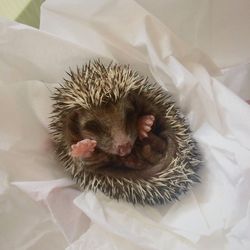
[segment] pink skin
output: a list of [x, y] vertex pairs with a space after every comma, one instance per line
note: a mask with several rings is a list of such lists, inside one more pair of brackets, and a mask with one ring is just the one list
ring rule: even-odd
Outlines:
[[140, 117], [138, 120], [137, 128], [138, 132], [138, 135], [140, 139], [141, 140], [147, 137], [148, 137], [148, 133], [150, 132], [152, 127], [155, 120], [155, 117], [152, 115], [147, 115]]
[[[78, 157], [87, 158], [91, 156], [95, 149], [97, 143], [95, 140], [85, 139], [81, 141], [80, 141], [75, 144], [72, 145], [70, 155], [73, 157]], [[148, 135], [148, 134], [151, 130], [153, 124], [155, 120], [155, 117], [152, 115], [147, 115], [140, 117], [138, 120], [137, 128], [138, 132], [138, 135], [140, 139], [141, 140], [149, 136]]]
[[80, 157], [87, 158], [91, 156], [94, 151], [96, 146], [96, 142], [95, 140], [85, 139], [81, 141], [80, 141], [75, 144], [74, 143], [71, 147], [72, 151], [70, 153], [71, 156], [74, 157]]

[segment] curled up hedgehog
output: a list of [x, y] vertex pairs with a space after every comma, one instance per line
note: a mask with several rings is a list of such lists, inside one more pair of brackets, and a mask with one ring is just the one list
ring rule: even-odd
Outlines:
[[64, 81], [55, 91], [52, 97], [54, 101], [50, 127], [52, 136], [56, 146], [56, 154], [64, 167], [80, 185], [83, 190], [101, 191], [112, 199], [125, 200], [134, 204], [151, 205], [162, 204], [175, 199], [182, 193], [186, 192], [194, 182], [199, 182], [197, 172], [201, 164], [201, 158], [197, 144], [193, 138], [184, 117], [173, 101], [169, 93], [156, 83], [151, 83], [128, 66], [112, 63], [106, 66], [98, 60], [84, 65], [81, 69], [77, 68], [77, 72], [69, 71], [70, 79]]

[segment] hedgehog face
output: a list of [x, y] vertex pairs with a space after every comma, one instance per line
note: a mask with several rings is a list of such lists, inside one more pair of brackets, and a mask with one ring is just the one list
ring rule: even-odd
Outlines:
[[[79, 111], [77, 112], [78, 128], [74, 130], [79, 130], [79, 134], [80, 136], [79, 141], [86, 138], [96, 140], [97, 144], [97, 148], [109, 154], [112, 154], [122, 156], [128, 155], [131, 151], [137, 136], [136, 123], [137, 125], [137, 115], [134, 107], [130, 101], [126, 99], [115, 103], [106, 104], [100, 107], [93, 108], [89, 111], [85, 110]], [[76, 124], [76, 118], [74, 122]]]

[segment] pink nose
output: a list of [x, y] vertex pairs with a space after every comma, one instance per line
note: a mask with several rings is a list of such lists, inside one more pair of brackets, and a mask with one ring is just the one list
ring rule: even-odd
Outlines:
[[127, 155], [131, 152], [132, 146], [132, 145], [129, 141], [128, 143], [120, 145], [119, 144], [117, 148], [118, 154], [118, 155], [123, 156]]

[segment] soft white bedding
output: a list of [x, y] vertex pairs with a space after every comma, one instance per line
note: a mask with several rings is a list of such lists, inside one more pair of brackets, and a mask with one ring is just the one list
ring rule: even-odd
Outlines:
[[[232, 1], [221, 1], [218, 6], [215, 1], [159, 1], [155, 6], [148, 1], [96, 0], [89, 1], [71, 0], [49, 0], [44, 3], [41, 15], [41, 31], [23, 25], [1, 20], [0, 25], [0, 222], [0, 248], [5, 250], [20, 249], [38, 250], [77, 249], [132, 249], [196, 250], [211, 249], [250, 249], [250, 107], [243, 99], [250, 99], [250, 88], [248, 83], [250, 50], [249, 44], [250, 36], [246, 31], [249, 21], [248, 11], [250, 6], [247, 1], [239, 1], [237, 9]], [[85, 192], [81, 193], [75, 188], [73, 183], [54, 159], [53, 148], [48, 135], [48, 118], [51, 107], [50, 95], [53, 87], [65, 77], [65, 71], [96, 57], [115, 60], [122, 63], [129, 63], [142, 73], [157, 81], [172, 93], [188, 119], [204, 154], [206, 164], [200, 172], [202, 183], [197, 185], [177, 202], [158, 207], [141, 207], [111, 200], [100, 193]], [[240, 7], [242, 11], [241, 17], [234, 21], [230, 19]], [[213, 42], [210, 48], [206, 47], [205, 36]], [[239, 39], [227, 41], [231, 33], [237, 35]], [[217, 35], [224, 30], [224, 36], [218, 40]], [[223, 44], [218, 41], [224, 40]]]

